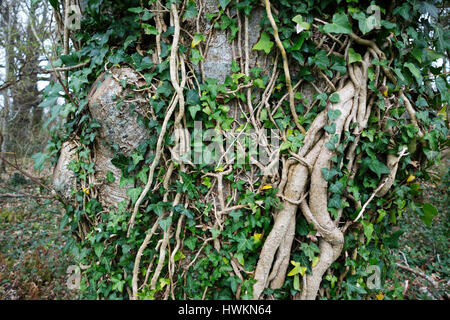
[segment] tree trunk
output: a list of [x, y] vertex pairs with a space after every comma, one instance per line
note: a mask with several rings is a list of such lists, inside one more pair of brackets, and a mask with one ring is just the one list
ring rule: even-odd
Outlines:
[[[0, 134], [2, 137], [0, 147], [0, 151], [3, 157], [7, 151], [7, 147], [9, 142], [9, 133], [8, 122], [10, 110], [10, 101], [9, 88], [3, 89], [3, 106], [1, 116], [1, 123]], [[13, 61], [11, 50], [12, 49], [11, 36], [12, 16], [9, 2], [6, 8], [7, 12], [5, 16], [7, 25], [5, 39], [6, 37], [5, 48], [5, 83], [7, 83], [11, 80], [10, 73], [10, 66]], [[0, 171], [5, 170], [5, 165], [2, 159], [0, 157]]]
[[[133, 271], [123, 269], [123, 277], [130, 281], [129, 298], [136, 300], [145, 289], [152, 297], [157, 291], [162, 299], [174, 298], [180, 282], [195, 263], [212, 255], [220, 256], [231, 277], [238, 278], [240, 283], [234, 294], [237, 299], [244, 293], [253, 292], [248, 298], [263, 299], [266, 289], [282, 289], [291, 261], [298, 264], [296, 277], [304, 267], [291, 259], [292, 253], [300, 250], [296, 243], [298, 221], [306, 221], [311, 229], [301, 242], [318, 250], [309, 253], [310, 273], [302, 273], [302, 284], [296, 284], [296, 299], [312, 300], [317, 298], [325, 274], [341, 256], [345, 241], [344, 235], [349, 225], [357, 225], [369, 203], [376, 197], [383, 197], [395, 183], [400, 161], [407, 150], [392, 138], [381, 155], [370, 154], [382, 169], [377, 174], [376, 187], [364, 185], [366, 194], [360, 198], [345, 194], [343, 185], [336, 193], [340, 201], [332, 200], [330, 188], [338, 183], [336, 175], [363, 185], [360, 174], [363, 132], [378, 119], [378, 131], [381, 135], [387, 130], [373, 101], [393, 105], [402, 100], [419, 137], [424, 137], [409, 98], [400, 90], [397, 97], [388, 97], [388, 89], [380, 90], [390, 80], [393, 87], [398, 84], [389, 68], [373, 61], [389, 61], [375, 41], [361, 38], [345, 25], [328, 24], [343, 33], [337, 37], [313, 24], [298, 23], [297, 28], [316, 28], [307, 34], [309, 43], [305, 55], [316, 52], [306, 59], [295, 54], [293, 47], [301, 47], [304, 39], [295, 44], [289, 39], [280, 40], [281, 29], [280, 12], [267, 0], [254, 5], [249, 12], [222, 7], [223, 1], [205, 0], [198, 3], [196, 15], [186, 18], [181, 13], [189, 3], [171, 3], [167, 9], [157, 2], [151, 6], [153, 28], [136, 41], [136, 60], [152, 57], [155, 67], [148, 67], [152, 72], [169, 66], [169, 72], [158, 71], [148, 81], [148, 74], [131, 69], [132, 61], [111, 67], [109, 62], [102, 66], [106, 70], [92, 85], [87, 96], [89, 115], [102, 125], [90, 149], [90, 161], [95, 163], [95, 172], [86, 182], [61, 172], [78, 156], [69, 145], [63, 145], [59, 162], [55, 170], [55, 188], [66, 193], [75, 183], [77, 191], [92, 188], [90, 198], [98, 199], [106, 211], [121, 213], [120, 203], [127, 205], [126, 239], [133, 239]], [[222, 156], [211, 167], [183, 157], [190, 156], [190, 141], [195, 139], [191, 128], [197, 113], [201, 113], [213, 136], [230, 137], [238, 141], [236, 151], [248, 151], [248, 163], [236, 166], [237, 159], [224, 152], [223, 146], [211, 143]], [[237, 248], [252, 247], [248, 242], [250, 237], [261, 244], [252, 270], [245, 270], [247, 257], [240, 252], [224, 252], [240, 233], [232, 227], [236, 216], [246, 220], [246, 228], [259, 218], [267, 218], [268, 225], [253, 226], [253, 235], [239, 238]], [[252, 156], [252, 144], [256, 144], [269, 155], [270, 161], [259, 161]], [[143, 170], [135, 174], [132, 188], [121, 188], [121, 181], [131, 170]], [[267, 128], [278, 129], [279, 144], [274, 146], [264, 134]], [[141, 155], [136, 150], [151, 139], [153, 149]], [[142, 127], [138, 116], [157, 123], [149, 130]], [[131, 160], [121, 168], [113, 165], [118, 155]], [[189, 60], [193, 52], [202, 56], [198, 64]], [[339, 60], [342, 65], [327, 69], [322, 66]], [[195, 240], [189, 251], [183, 246], [187, 238]], [[238, 138], [245, 132], [251, 140], [247, 145]], [[355, 204], [347, 209], [342, 203], [344, 198]], [[154, 113], [154, 104], [162, 101], [164, 106]], [[203, 186], [208, 186], [208, 191], [196, 198]], [[204, 237], [199, 237], [194, 228], [202, 229]], [[210, 242], [213, 249], [201, 252]], [[194, 280], [198, 275], [198, 269], [191, 271]], [[211, 273], [220, 269], [217, 261]], [[194, 244], [199, 238], [202, 243], [200, 247]], [[201, 298], [208, 293], [207, 284]], [[314, 23], [327, 23], [318, 18]], [[355, 57], [349, 58], [350, 48]]]

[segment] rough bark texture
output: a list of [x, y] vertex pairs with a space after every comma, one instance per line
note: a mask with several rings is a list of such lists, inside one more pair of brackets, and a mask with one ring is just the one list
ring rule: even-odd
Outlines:
[[77, 145], [72, 141], [67, 141], [62, 144], [60, 156], [58, 160], [57, 164], [54, 169], [53, 176], [53, 180], [54, 190], [61, 195], [64, 199], [70, 199], [72, 194], [72, 190], [76, 187], [76, 182], [73, 171], [67, 168], [68, 165], [71, 161], [76, 159], [76, 151]]
[[[226, 31], [218, 29], [214, 30], [207, 55], [203, 63], [204, 73], [205, 78], [212, 78], [217, 79], [219, 83], [223, 83], [226, 77], [231, 75], [231, 67], [233, 59], [233, 54], [232, 43], [228, 40], [229, 36]], [[258, 63], [259, 67], [264, 67], [262, 59], [258, 59], [258, 52], [250, 50], [258, 40], [261, 32], [260, 21], [263, 15], [263, 10], [260, 8], [254, 10], [249, 18], [247, 37], [248, 35], [249, 59], [249, 68], [255, 67]], [[218, 1], [214, 0], [207, 0], [205, 3], [205, 12], [209, 13], [218, 12]], [[205, 34], [210, 31], [211, 25], [205, 18], [203, 21]], [[244, 32], [242, 32], [242, 43], [245, 42]], [[239, 59], [240, 53], [238, 49], [236, 53]], [[246, 55], [243, 51], [241, 55]], [[230, 13], [234, 15], [235, 11]], [[244, 21], [241, 22], [244, 26]]]
[[[123, 98], [129, 93], [129, 89], [124, 89], [119, 81], [124, 80], [134, 83], [139, 81], [138, 75], [132, 68], [116, 68], [111, 70], [111, 76], [101, 75], [93, 85], [88, 97], [90, 114], [101, 124], [94, 146], [96, 181], [104, 181], [97, 188], [99, 201], [105, 209], [111, 206], [116, 207], [119, 202], [128, 199], [125, 188], [119, 188], [121, 171], [110, 162], [120, 152], [127, 156], [141, 143], [149, 138], [146, 129], [137, 122], [138, 113], [144, 113], [143, 99], [138, 93], [131, 102]], [[70, 186], [73, 186], [73, 172], [66, 169], [68, 164], [73, 158], [73, 144], [67, 143], [62, 147], [60, 157], [54, 175], [55, 190], [65, 195], [69, 195]], [[108, 170], [112, 172], [115, 178], [114, 182], [104, 182]], [[117, 151], [112, 148], [116, 145]]]

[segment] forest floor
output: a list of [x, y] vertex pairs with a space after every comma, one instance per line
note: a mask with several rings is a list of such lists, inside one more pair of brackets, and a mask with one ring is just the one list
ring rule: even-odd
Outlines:
[[[70, 236], [68, 230], [60, 230], [59, 225], [64, 213], [62, 208], [56, 201], [40, 198], [41, 190], [20, 172], [7, 168], [7, 172], [0, 175], [0, 300], [35, 299], [79, 299], [79, 292], [69, 290], [66, 284], [68, 276], [66, 270], [73, 263], [73, 258], [64, 252], [64, 247]], [[398, 262], [417, 271], [416, 273], [398, 268], [398, 279], [403, 283], [405, 299], [450, 299], [450, 269], [450, 211], [449, 185], [450, 171], [450, 148], [444, 154], [441, 163], [433, 168], [441, 179], [433, 183], [423, 183], [422, 201], [432, 203], [440, 212], [428, 229], [416, 213], [405, 212], [400, 228], [405, 231], [400, 239], [400, 249], [394, 253], [398, 257]], [[19, 195], [24, 193], [33, 195], [36, 197], [5, 197], [5, 194]], [[37, 177], [29, 161], [26, 172]], [[40, 174], [50, 180], [51, 171], [47, 170]], [[436, 287], [420, 273], [430, 277]]]
[[[73, 259], [62, 250], [70, 236], [68, 230], [60, 230], [59, 226], [64, 213], [62, 206], [56, 201], [38, 197], [43, 195], [37, 186], [18, 171], [7, 168], [7, 172], [0, 175], [0, 300], [26, 300], [45, 299], [60, 300], [77, 298], [77, 292], [68, 289], [66, 283], [68, 277], [66, 273], [68, 266], [73, 264]], [[38, 175], [32, 168], [32, 164], [28, 164], [26, 172], [34, 176]], [[44, 172], [40, 174], [49, 180], [50, 172]], [[36, 197], [22, 197], [23, 192]], [[18, 196], [16, 197], [5, 197], [5, 194]]]
[[401, 225], [404, 232], [399, 241], [398, 259], [400, 263], [430, 277], [434, 284], [422, 276], [403, 269], [398, 269], [399, 278], [403, 283], [405, 297], [409, 299], [419, 299], [423, 300], [438, 299], [450, 299], [450, 198], [449, 194], [450, 186], [450, 148], [443, 151], [441, 162], [431, 169], [441, 181], [421, 182], [422, 188], [420, 203], [430, 203], [437, 208], [439, 215], [434, 217], [429, 229], [415, 212], [405, 212]]

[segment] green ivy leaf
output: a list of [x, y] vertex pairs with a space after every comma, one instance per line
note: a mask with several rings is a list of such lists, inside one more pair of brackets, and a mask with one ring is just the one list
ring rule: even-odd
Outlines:
[[223, 10], [225, 10], [228, 5], [231, 1], [232, 0], [219, 0], [219, 3]]
[[98, 243], [94, 244], [94, 251], [97, 257], [100, 257], [103, 251], [104, 247], [103, 243]]
[[202, 34], [196, 33], [194, 36], [191, 44], [191, 48], [193, 48], [199, 44], [200, 42], [205, 41], [206, 37]]
[[40, 153], [33, 154], [31, 157], [34, 161], [34, 170], [36, 170], [40, 173], [43, 168], [45, 161], [50, 158], [50, 156], [49, 154], [40, 152]]
[[161, 94], [165, 96], [166, 98], [170, 96], [172, 92], [172, 86], [170, 82], [168, 81], [163, 81], [159, 87], [158, 87], [156, 92], [157, 94]]
[[450, 93], [448, 89], [447, 88], [447, 82], [440, 76], [436, 78], [436, 86], [439, 91], [441, 94], [442, 100], [447, 101], [449, 101], [450, 99]]
[[373, 159], [369, 157], [367, 158], [365, 158], [362, 162], [363, 166], [367, 167], [372, 171], [380, 178], [382, 174], [389, 174], [390, 172], [389, 168], [383, 163], [376, 159]]
[[342, 208], [342, 200], [340, 196], [338, 194], [335, 194], [329, 199], [328, 203], [328, 207], [330, 208], [334, 208], [338, 209]]
[[351, 26], [345, 13], [337, 13], [333, 15], [332, 22], [331, 24], [324, 25], [323, 30], [328, 33], [336, 33], [349, 34], [353, 32]]
[[361, 62], [362, 60], [362, 58], [360, 54], [356, 52], [355, 52], [353, 48], [349, 48], [348, 52], [349, 58], [349, 64], [356, 62]]
[[138, 187], [136, 188], [131, 188], [126, 191], [126, 195], [132, 200], [132, 206], [136, 202], [142, 192], [142, 187]]
[[367, 240], [366, 243], [369, 243], [372, 238], [373, 233], [374, 229], [374, 228], [373, 224], [367, 221], [361, 221], [363, 226], [364, 232], [364, 234]]
[[192, 49], [191, 52], [191, 60], [194, 65], [198, 65], [198, 63], [204, 59], [202, 55], [201, 55], [199, 50], [195, 49]]
[[193, 119], [195, 120], [195, 115], [196, 117], [197, 112], [201, 110], [201, 106], [199, 105], [192, 105], [194, 106], [189, 106], [188, 108], [192, 118]]
[[338, 93], [334, 93], [332, 94], [331, 94], [329, 98], [330, 102], [335, 103], [339, 103], [340, 101], [340, 97]]
[[201, 103], [199, 95], [197, 91], [193, 89], [191, 89], [186, 92], [186, 104], [191, 105], [196, 105]]
[[314, 260], [315, 254], [316, 253], [320, 253], [320, 250], [318, 246], [314, 243], [312, 243], [308, 244], [303, 242], [300, 248], [303, 253], [308, 257], [311, 262]]
[[253, 47], [252, 49], [255, 50], [264, 50], [266, 54], [269, 54], [274, 44], [275, 43], [270, 40], [270, 36], [265, 32], [262, 32], [259, 40]]
[[130, 44], [134, 42], [138, 39], [138, 35], [137, 34], [133, 34], [133, 35], [128, 36], [124, 42], [124, 50], [126, 50]]
[[408, 68], [413, 75], [416, 79], [419, 85], [421, 85], [423, 79], [420, 71], [413, 63], [409, 63], [409, 62], [404, 64], [404, 67]]
[[196, 246], [196, 243], [198, 239], [196, 237], [192, 236], [185, 239], [184, 244], [191, 250], [195, 250]]
[[297, 23], [296, 28], [297, 33], [299, 33], [305, 30], [309, 30], [310, 28], [310, 23], [303, 21], [303, 17], [301, 15], [297, 15], [291, 20]]
[[336, 181], [336, 182], [330, 185], [329, 190], [330, 193], [337, 194], [341, 195], [343, 193], [344, 187], [344, 186], [341, 181]]
[[137, 177], [142, 183], [146, 184], [148, 179], [148, 177], [147, 173], [149, 169], [150, 168], [146, 166], [146, 168], [145, 166], [142, 170], [141, 169], [137, 175]]
[[324, 125], [324, 130], [331, 134], [335, 134], [336, 130], [336, 125], [333, 121], [333, 123], [329, 124], [325, 126]]
[[263, 80], [258, 78], [259, 79], [256, 79], [253, 81], [254, 85], [262, 89], [266, 88], [265, 87], [264, 81]]
[[421, 215], [420, 218], [427, 226], [428, 227], [430, 227], [432, 222], [433, 217], [437, 216], [438, 215], [438, 211], [437, 210], [433, 205], [429, 203], [425, 203], [422, 208], [424, 215]]
[[106, 175], [106, 181], [110, 183], [114, 182], [116, 180], [113, 173], [110, 171], [108, 171]]
[[187, 4], [185, 13], [183, 17], [184, 21], [186, 19], [190, 19], [195, 17], [198, 15], [198, 11], [196, 7], [196, 2], [194, 1], [188, 1]]
[[160, 226], [164, 231], [165, 232], [167, 232], [168, 227], [171, 225], [172, 221], [172, 216], [170, 216], [165, 219], [159, 219], [158, 222]]
[[132, 8], [128, 8], [128, 11], [134, 13], [138, 14], [143, 12], [143, 8], [141, 7], [136, 7]]
[[330, 170], [331, 169], [326, 168], [322, 168], [321, 170], [323, 178], [328, 182], [332, 180], [334, 176], [336, 176], [339, 172], [335, 169], [334, 168]]
[[339, 118], [340, 115], [342, 114], [340, 110], [336, 109], [332, 109], [328, 110], [328, 117], [330, 121], [334, 121]]
[[145, 34], [150, 35], [158, 35], [159, 33], [156, 27], [152, 25], [143, 23], [142, 26], [144, 29]]
[[135, 166], [142, 160], [144, 160], [144, 157], [139, 153], [136, 152], [131, 155], [133, 160], [133, 165]]

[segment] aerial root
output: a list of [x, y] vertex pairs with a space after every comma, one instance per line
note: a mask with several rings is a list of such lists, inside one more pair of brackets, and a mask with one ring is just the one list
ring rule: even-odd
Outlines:
[[[354, 67], [353, 74], [359, 81], [357, 89], [352, 80], [338, 91], [340, 102], [335, 104], [329, 104], [324, 112], [317, 117], [306, 134], [303, 147], [299, 150], [298, 154], [306, 163], [300, 161], [296, 164], [290, 164], [284, 188], [278, 192], [288, 199], [300, 202], [300, 206], [308, 222], [312, 223], [321, 236], [319, 262], [313, 267], [311, 275], [304, 275], [304, 286], [301, 295], [296, 298], [315, 300], [323, 275], [329, 267], [340, 255], [344, 241], [344, 236], [332, 220], [328, 212], [327, 188], [328, 184], [322, 175], [322, 168], [330, 168], [331, 160], [335, 153], [324, 145], [331, 139], [331, 135], [322, 131], [327, 122], [327, 110], [340, 110], [341, 114], [336, 121], [336, 133], [340, 139], [342, 132], [347, 121], [353, 114], [366, 116], [366, 97], [361, 95], [366, 94], [365, 90], [357, 90], [367, 84], [367, 66], [362, 67]], [[254, 298], [258, 299], [265, 288], [269, 286], [274, 289], [281, 287], [286, 275], [292, 244], [295, 234], [295, 220], [298, 204], [292, 203], [292, 201], [284, 200], [282, 209], [277, 213], [273, 228], [263, 246], [255, 272]], [[302, 197], [307, 191], [309, 195], [309, 201]], [[306, 164], [310, 164], [313, 169], [309, 168]], [[356, 94], [360, 95], [355, 99]]]

